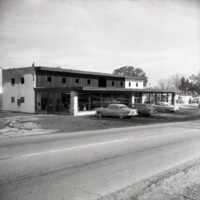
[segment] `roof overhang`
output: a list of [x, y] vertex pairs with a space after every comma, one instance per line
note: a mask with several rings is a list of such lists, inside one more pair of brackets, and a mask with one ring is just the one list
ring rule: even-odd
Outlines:
[[132, 92], [149, 93], [175, 93], [178, 91], [162, 90], [144, 89], [130, 89], [122, 88], [102, 87], [56, 87], [52, 88], [48, 87], [37, 87], [36, 86], [35, 91], [51, 91], [53, 92], [60, 91], [58, 92], [62, 91], [66, 92], [75, 91], [95, 92]]
[[145, 89], [147, 88], [141, 89], [135, 89], [119, 88], [115, 88], [109, 87], [111, 88], [105, 87], [107, 88], [101, 87], [97, 87], [99, 88], [93, 87], [82, 87], [82, 90], [85, 91], [100, 91], [104, 92], [103, 91], [113, 92], [117, 91], [115, 92], [136, 92], [151, 93], [176, 93], [176, 91], [165, 90]]

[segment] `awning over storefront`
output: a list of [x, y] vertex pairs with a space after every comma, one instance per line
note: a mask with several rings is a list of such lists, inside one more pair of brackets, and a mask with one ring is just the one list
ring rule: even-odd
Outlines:
[[147, 89], [133, 89], [119, 88], [105, 87], [107, 88], [101, 87], [53, 87], [49, 88], [45, 87], [37, 87], [36, 86], [35, 91], [56, 91], [54, 92], [63, 91], [85, 91], [90, 92], [88, 91], [95, 92], [133, 92], [150, 93], [175, 93], [178, 91], [170, 90], [165, 90]]

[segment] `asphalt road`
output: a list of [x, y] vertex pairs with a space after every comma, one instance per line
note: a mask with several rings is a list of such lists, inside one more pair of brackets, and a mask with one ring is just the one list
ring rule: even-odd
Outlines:
[[40, 136], [25, 137], [10, 139], [2, 139], [0, 142], [0, 200], [56, 200], [60, 199], [71, 200], [85, 200], [96, 199], [137, 182], [150, 177], [171, 168], [196, 158], [200, 156], [200, 120], [194, 121], [162, 124], [104, 130], [96, 131]]

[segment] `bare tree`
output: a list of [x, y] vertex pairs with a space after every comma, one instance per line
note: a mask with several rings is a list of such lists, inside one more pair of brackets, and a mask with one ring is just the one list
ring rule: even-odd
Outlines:
[[181, 75], [177, 73], [173, 75], [170, 77], [170, 78], [174, 88], [177, 90], [179, 90], [179, 86], [181, 85], [181, 81], [182, 75]]
[[159, 79], [157, 84], [156, 89], [167, 90], [174, 90], [174, 87], [171, 79], [170, 78], [168, 79]]
[[156, 87], [158, 89], [165, 90], [166, 86], [167, 79], [159, 79]]
[[162, 79], [158, 80], [157, 86], [156, 87], [157, 89], [166, 90], [179, 90], [179, 86], [181, 85], [181, 80], [182, 76], [179, 74], [177, 73], [173, 75], [167, 79]]

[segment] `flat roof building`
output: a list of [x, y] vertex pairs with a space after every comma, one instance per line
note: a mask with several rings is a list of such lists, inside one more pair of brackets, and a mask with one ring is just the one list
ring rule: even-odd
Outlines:
[[135, 102], [145, 102], [143, 101], [156, 102], [159, 97], [161, 101], [164, 97], [166, 101], [171, 100], [174, 105], [174, 101], [175, 91], [161, 91], [148, 89], [144, 88], [144, 79], [140, 77], [129, 77], [118, 75], [85, 71], [37, 66], [30, 67], [5, 69], [3, 71], [3, 110], [17, 111], [20, 112], [56, 114], [70, 114], [75, 116], [79, 115], [94, 114], [97, 107], [102, 107], [106, 106], [110, 103], [122, 103], [128, 105]]

